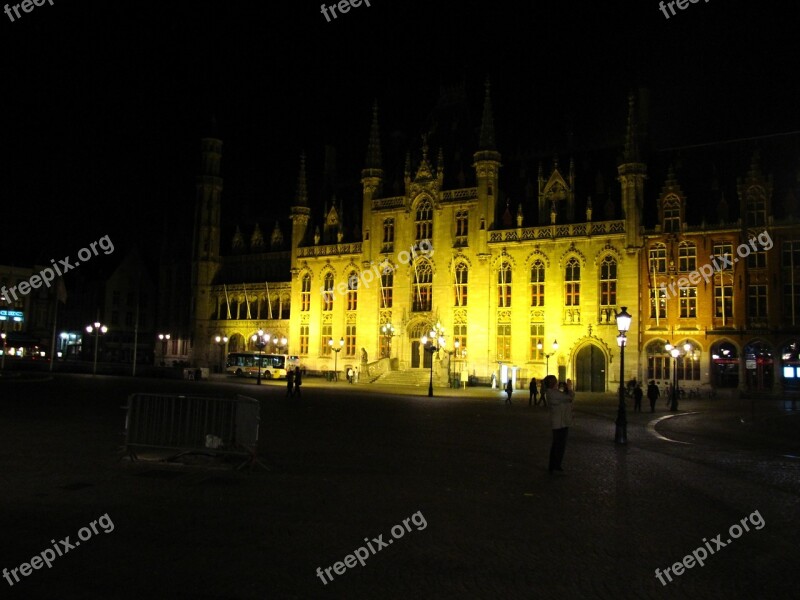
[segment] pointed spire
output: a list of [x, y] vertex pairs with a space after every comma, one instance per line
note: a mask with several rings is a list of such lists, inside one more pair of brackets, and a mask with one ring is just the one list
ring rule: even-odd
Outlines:
[[305, 163], [306, 157], [304, 151], [300, 158], [300, 168], [297, 181], [295, 204], [297, 206], [308, 206], [308, 200], [306, 176], [306, 168]]
[[376, 99], [373, 104], [372, 119], [368, 148], [365, 161], [365, 169], [382, 169], [382, 158], [380, 142], [378, 119], [378, 105]]
[[483, 112], [480, 133], [479, 146], [479, 150], [496, 150], [495, 143], [495, 134], [491, 104], [490, 83], [488, 76], [485, 83], [485, 94]]
[[251, 250], [255, 252], [259, 252], [263, 251], [264, 247], [264, 239], [258, 223], [256, 222], [254, 230], [251, 236], [250, 245]]
[[280, 228], [279, 222], [276, 219], [275, 225], [273, 231], [271, 235], [271, 250], [279, 250], [283, 243], [283, 235]]
[[639, 162], [639, 154], [637, 136], [637, 128], [634, 93], [631, 93], [628, 98], [628, 102], [629, 108], [626, 135], [624, 154], [624, 160], [627, 162]]
[[237, 224], [235, 231], [232, 241], [232, 250], [236, 253], [244, 251], [244, 239], [241, 230]]

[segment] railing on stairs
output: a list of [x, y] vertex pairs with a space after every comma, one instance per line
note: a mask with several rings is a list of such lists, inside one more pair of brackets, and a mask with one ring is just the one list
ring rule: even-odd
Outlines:
[[372, 383], [382, 375], [392, 369], [391, 360], [390, 358], [382, 358], [366, 365], [366, 373], [368, 382]]

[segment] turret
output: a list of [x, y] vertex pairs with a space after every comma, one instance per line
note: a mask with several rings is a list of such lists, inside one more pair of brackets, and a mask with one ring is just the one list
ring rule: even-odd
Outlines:
[[647, 177], [646, 172], [646, 166], [640, 159], [634, 95], [630, 94], [629, 99], [629, 110], [625, 145], [622, 162], [618, 167], [618, 180], [621, 186], [621, 202], [625, 224], [626, 239], [625, 244], [628, 249], [641, 248], [643, 244], [641, 232], [642, 223], [644, 190], [644, 182]]
[[293, 272], [296, 268], [297, 256], [297, 249], [304, 241], [311, 211], [308, 205], [308, 200], [306, 178], [305, 155], [303, 152], [300, 158], [300, 167], [298, 175], [296, 194], [294, 202], [290, 210], [290, 218], [292, 223], [291, 244], [291, 268]]
[[[478, 204], [478, 208], [481, 219], [485, 219], [487, 229], [495, 229], [496, 204], [499, 191], [498, 187], [499, 169], [501, 165], [501, 155], [496, 149], [494, 127], [491, 104], [490, 85], [488, 77], [485, 84], [485, 95], [478, 150], [474, 155], [474, 167], [476, 171]], [[486, 254], [485, 236], [480, 236], [479, 245], [478, 253]]]

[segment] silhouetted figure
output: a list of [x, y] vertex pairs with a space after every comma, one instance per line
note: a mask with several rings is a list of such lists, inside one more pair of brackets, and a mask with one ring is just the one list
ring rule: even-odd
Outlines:
[[295, 374], [293, 370], [290, 369], [287, 373], [287, 396], [292, 398], [293, 394], [293, 390], [295, 378]]
[[538, 406], [539, 401], [538, 398], [538, 391], [537, 382], [536, 378], [532, 378], [530, 384], [529, 408], [533, 400], [533, 404]]
[[643, 390], [642, 392], [641, 384], [637, 383], [633, 391], [634, 399], [634, 412], [641, 412], [641, 407], [643, 395]]
[[294, 393], [297, 397], [301, 397], [301, 392], [300, 388], [302, 384], [302, 373], [300, 368], [295, 369], [294, 384]]
[[565, 451], [568, 431], [572, 421], [572, 403], [574, 399], [574, 393], [571, 380], [569, 378], [565, 385], [565, 392], [561, 392], [558, 388], [558, 381], [555, 375], [548, 375], [543, 381], [543, 392], [551, 408], [551, 425], [553, 432], [553, 439], [551, 447], [548, 471], [552, 474], [554, 470], [562, 471], [562, 462]]
[[507, 394], [507, 398], [505, 404], [507, 405], [511, 405], [511, 398], [513, 391], [513, 383], [511, 379], [509, 378], [506, 383], [505, 390]]
[[660, 391], [658, 387], [652, 379], [648, 385], [647, 396], [650, 402], [651, 412], [654, 412], [657, 399], [660, 397]]

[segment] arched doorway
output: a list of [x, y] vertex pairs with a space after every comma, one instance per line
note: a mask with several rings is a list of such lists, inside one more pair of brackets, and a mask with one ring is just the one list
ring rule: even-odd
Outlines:
[[589, 344], [580, 349], [577, 355], [575, 365], [576, 391], [595, 392], [604, 392], [606, 389], [606, 359], [604, 354], [600, 348], [593, 344]]
[[246, 351], [246, 344], [243, 334], [236, 333], [231, 335], [228, 344], [228, 353], [241, 352]]
[[420, 341], [422, 337], [428, 335], [431, 330], [431, 325], [424, 322], [417, 322], [409, 325], [408, 329], [408, 333], [411, 346], [411, 368], [424, 368], [428, 369], [431, 367], [432, 357], [431, 352], [425, 352]]
[[772, 389], [774, 381], [774, 366], [773, 353], [770, 347], [766, 344], [760, 341], [753, 341], [744, 347], [744, 351], [746, 382], [748, 389], [755, 390], [768, 390]]
[[725, 388], [734, 388], [738, 387], [739, 379], [739, 361], [738, 350], [731, 342], [721, 341], [712, 345], [711, 350], [712, 372], [711, 374], [714, 387]]

